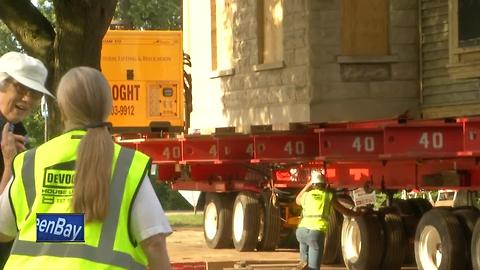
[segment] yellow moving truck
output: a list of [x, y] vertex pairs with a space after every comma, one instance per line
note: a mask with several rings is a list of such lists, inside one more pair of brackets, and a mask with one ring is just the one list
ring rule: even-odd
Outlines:
[[182, 33], [178, 31], [157, 31], [111, 30], [104, 36], [101, 59], [101, 69], [110, 83], [114, 102], [112, 108], [112, 113], [109, 120], [117, 130], [127, 131], [129, 130], [136, 131], [147, 128], [154, 131], [176, 128], [183, 129], [184, 124], [183, 71]]

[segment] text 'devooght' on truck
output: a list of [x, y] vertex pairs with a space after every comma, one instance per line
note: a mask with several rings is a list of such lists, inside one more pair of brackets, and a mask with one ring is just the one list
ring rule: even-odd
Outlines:
[[[111, 119], [119, 142], [144, 152], [153, 158], [157, 180], [169, 182], [173, 189], [201, 192], [195, 207], [204, 210], [204, 237], [209, 248], [233, 247], [239, 251], [270, 250], [296, 246], [294, 232], [302, 210], [294, 203], [297, 192], [310, 180], [311, 171], [324, 172], [329, 186], [345, 205], [364, 213], [356, 218], [345, 217], [335, 211], [331, 212], [323, 259], [324, 264], [344, 263], [349, 270], [399, 269], [404, 265], [415, 265], [420, 269], [480, 269], [480, 226], [477, 193], [480, 187], [480, 2], [467, 0], [376, 0], [362, 1], [340, 0], [213, 0], [209, 1], [183, 0], [183, 33], [137, 31], [109, 32], [105, 38], [102, 54], [102, 69], [111, 83], [115, 102]], [[188, 89], [183, 90], [183, 51], [188, 55], [191, 67], [186, 66]], [[177, 132], [188, 126], [188, 131]]]

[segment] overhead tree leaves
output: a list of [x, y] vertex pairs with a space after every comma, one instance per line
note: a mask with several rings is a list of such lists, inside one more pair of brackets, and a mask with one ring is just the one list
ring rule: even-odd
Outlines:
[[181, 8], [181, 0], [119, 0], [117, 7], [115, 18], [119, 19], [130, 26], [135, 29], [152, 30], [180, 30], [182, 21], [181, 16], [182, 13]]

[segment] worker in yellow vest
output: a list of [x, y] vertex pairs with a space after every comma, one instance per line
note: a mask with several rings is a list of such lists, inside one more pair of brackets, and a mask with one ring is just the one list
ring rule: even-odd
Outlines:
[[139, 152], [113, 143], [106, 121], [110, 114], [112, 106], [112, 97], [109, 84], [99, 71], [88, 67], [78, 67], [70, 70], [62, 78], [57, 89], [57, 101], [66, 129], [65, 133], [36, 148], [17, 155], [13, 163], [14, 176], [9, 182], [0, 199], [0, 241], [14, 240], [11, 254], [5, 266], [7, 270], [50, 269], [67, 269], [71, 270], [90, 269], [144, 269], [148, 266], [151, 270], [170, 269], [165, 239], [172, 231], [149, 180], [150, 158]]
[[327, 188], [324, 175], [316, 170], [312, 170], [311, 179], [299, 193], [296, 198], [296, 203], [302, 207], [302, 216], [296, 232], [296, 236], [299, 243], [300, 253], [300, 263], [299, 268], [303, 269], [314, 270], [320, 269], [324, 246], [325, 235], [328, 228], [328, 222], [332, 206], [344, 215], [353, 216], [358, 216], [359, 214], [345, 207], [335, 199], [334, 193]]

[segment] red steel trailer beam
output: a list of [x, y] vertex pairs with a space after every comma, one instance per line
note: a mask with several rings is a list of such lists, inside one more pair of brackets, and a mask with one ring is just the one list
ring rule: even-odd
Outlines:
[[350, 128], [346, 129], [320, 129], [315, 131], [319, 134], [319, 152], [318, 159], [323, 160], [347, 160], [351, 159], [358, 160], [378, 160], [379, 155], [383, 153], [384, 148], [383, 129], [377, 128]]
[[[160, 168], [159, 175], [174, 178], [180, 175], [179, 166], [190, 165], [189, 180], [228, 181], [235, 183], [224, 186], [225, 189], [233, 188], [240, 181], [251, 179], [252, 175], [249, 166], [268, 164], [288, 165], [303, 170], [311, 170], [306, 164], [313, 163], [310, 167], [327, 169], [327, 179], [336, 186], [345, 187], [367, 184], [377, 188], [405, 188], [445, 186], [457, 186], [477, 189], [480, 185], [478, 162], [480, 155], [480, 120], [476, 118], [461, 119], [400, 121], [394, 120], [341, 123], [312, 125], [308, 129], [297, 132], [271, 132], [242, 135], [235, 134], [229, 135], [189, 136], [172, 139], [151, 139], [145, 136], [137, 140], [119, 141], [126, 145], [147, 153]], [[302, 181], [306, 181], [307, 173], [302, 177], [288, 181], [277, 179], [276, 184], [284, 186], [300, 186]], [[211, 184], [201, 188], [216, 189]]]

